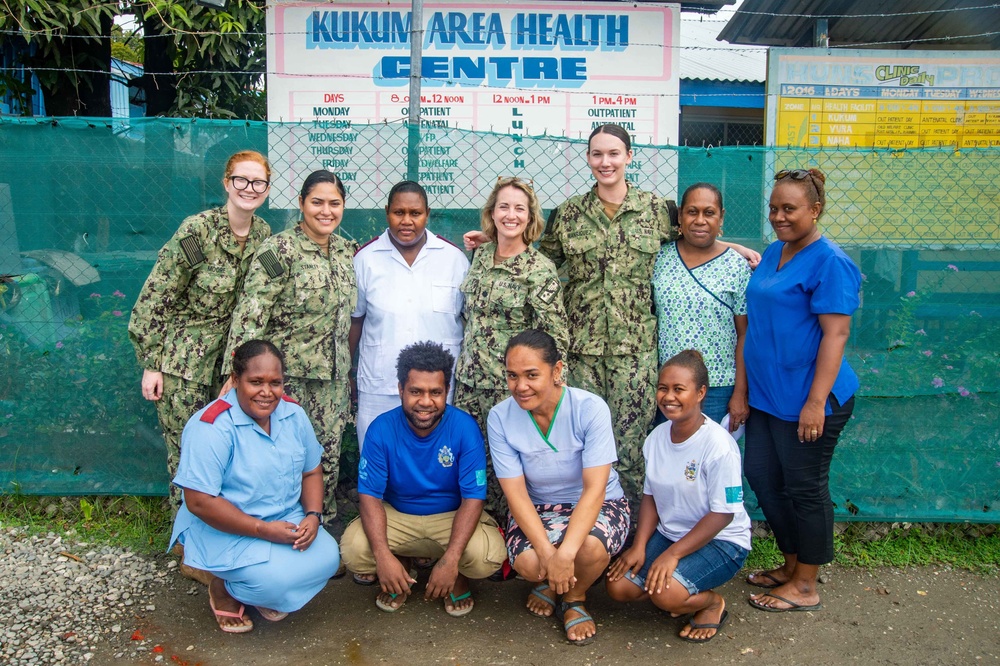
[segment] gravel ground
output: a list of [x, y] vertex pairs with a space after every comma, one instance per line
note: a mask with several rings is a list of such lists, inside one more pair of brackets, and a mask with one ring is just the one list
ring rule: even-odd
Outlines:
[[211, 666], [448, 665], [645, 664], [829, 666], [852, 664], [896, 666], [1000, 664], [1000, 578], [939, 566], [896, 568], [824, 568], [821, 612], [773, 614], [755, 610], [746, 605], [746, 595], [757, 590], [744, 584], [742, 574], [721, 588], [731, 618], [715, 641], [696, 646], [676, 638], [682, 624], [647, 604], [623, 605], [611, 601], [600, 584], [588, 596], [588, 605], [598, 622], [598, 640], [584, 648], [566, 645], [557, 622], [531, 617], [523, 608], [527, 584], [475, 582], [476, 610], [466, 618], [447, 618], [440, 603], [421, 599], [426, 573], [402, 611], [389, 615], [374, 608], [374, 588], [353, 585], [348, 578], [333, 581], [310, 604], [281, 623], [266, 622], [251, 609], [255, 630], [243, 635], [222, 634], [211, 617], [205, 587], [180, 576], [174, 556], [141, 557], [120, 549], [87, 544], [72, 534], [29, 536], [22, 530], [0, 527], [0, 664], [15, 666], [53, 664]]
[[[51, 532], [43, 536], [28, 536], [18, 527], [0, 530], [0, 603], [3, 619], [0, 623], [0, 662], [13, 665], [79, 664], [91, 661], [99, 647], [109, 645], [111, 638], [123, 632], [132, 634], [135, 614], [156, 611], [155, 605], [142, 602], [152, 597], [150, 587], [162, 586], [178, 563], [171, 561], [164, 566], [122, 549], [90, 544], [73, 538], [72, 533], [61, 536]], [[151, 649], [143, 639], [134, 641], [134, 652]]]

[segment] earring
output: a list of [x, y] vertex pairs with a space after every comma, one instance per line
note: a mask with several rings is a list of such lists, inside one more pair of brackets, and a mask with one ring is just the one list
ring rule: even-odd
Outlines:
[[723, 236], [723, 229], [720, 227], [718, 234], [719, 237]]

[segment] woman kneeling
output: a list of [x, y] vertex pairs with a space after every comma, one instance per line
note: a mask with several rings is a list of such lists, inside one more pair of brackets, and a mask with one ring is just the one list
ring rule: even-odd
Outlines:
[[729, 581], [742, 566], [750, 547], [750, 521], [742, 502], [741, 460], [737, 445], [727, 431], [702, 413], [702, 403], [708, 388], [708, 372], [699, 352], [689, 349], [669, 359], [660, 370], [656, 392], [658, 406], [668, 421], [651, 432], [642, 449], [647, 471], [634, 544], [609, 568], [607, 588], [610, 597], [619, 601], [652, 600], [655, 605], [675, 616], [693, 614], [678, 636], [690, 642], [706, 642], [714, 638], [728, 617], [724, 599], [712, 589]]
[[537, 330], [527, 330], [511, 338], [505, 352], [506, 375], [511, 397], [492, 408], [488, 418], [489, 447], [496, 475], [507, 500], [511, 514], [506, 533], [508, 555], [513, 567], [522, 577], [535, 585], [528, 598], [528, 611], [545, 618], [555, 613], [564, 625], [567, 640], [578, 645], [589, 643], [596, 633], [596, 624], [584, 606], [588, 589], [599, 578], [610, 560], [623, 546], [629, 525], [629, 507], [612, 464], [617, 460], [610, 409], [602, 399], [589, 392], [562, 385], [563, 365], [553, 336]]
[[243, 604], [252, 605], [269, 621], [279, 621], [317, 595], [338, 569], [340, 556], [336, 541], [321, 528], [323, 493], [320, 446], [304, 410], [283, 394], [285, 366], [283, 354], [271, 343], [253, 339], [237, 347], [232, 360], [234, 389], [193, 415], [183, 431], [180, 464], [173, 483], [183, 489], [183, 504], [175, 520], [171, 542], [184, 544], [184, 563], [215, 575], [209, 586], [209, 602], [221, 631], [242, 634], [254, 628]]

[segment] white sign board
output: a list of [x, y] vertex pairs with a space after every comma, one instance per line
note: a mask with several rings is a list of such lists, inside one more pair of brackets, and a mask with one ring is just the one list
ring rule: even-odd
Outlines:
[[[625, 127], [638, 143], [663, 144], [678, 142], [678, 62], [679, 6], [608, 3], [515, 3], [434, 1], [423, 5], [420, 180], [441, 203], [467, 205], [449, 198], [460, 195], [455, 182], [477, 192], [498, 174], [522, 175], [538, 182], [559, 173], [558, 197], [581, 190], [590, 180], [579, 148], [555, 159], [532, 161], [506, 138], [496, 138], [494, 150], [466, 150], [468, 133], [452, 130], [476, 130], [518, 136], [550, 134], [585, 139], [595, 126], [612, 121]], [[308, 172], [323, 167], [340, 174], [347, 185], [364, 182], [366, 191], [383, 192], [406, 173], [406, 133], [399, 126], [407, 117], [409, 98], [411, 14], [409, 1], [314, 3], [274, 2], [268, 4], [268, 121], [300, 124], [272, 131], [270, 151], [276, 174], [273, 206], [294, 207], [294, 187]], [[366, 127], [378, 122], [385, 130]]]

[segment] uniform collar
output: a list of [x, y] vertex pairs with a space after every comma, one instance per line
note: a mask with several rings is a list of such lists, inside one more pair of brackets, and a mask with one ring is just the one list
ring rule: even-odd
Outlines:
[[[231, 405], [229, 412], [235, 426], [251, 426], [263, 432], [259, 425], [243, 411], [238, 401], [236, 389], [234, 388], [221, 398]], [[279, 400], [276, 409], [271, 415], [272, 426], [271, 431], [272, 439], [276, 433], [275, 422], [284, 420], [293, 414], [293, 410], [290, 402], [283, 400]]]
[[[638, 199], [638, 188], [630, 181], [626, 180], [627, 192], [619, 208], [619, 212], [637, 209], [640, 207]], [[587, 194], [587, 206], [594, 212], [604, 212], [603, 204], [597, 193], [597, 185], [595, 184]]]
[[[438, 250], [447, 246], [447, 243], [432, 232], [429, 228], [425, 228], [426, 237], [426, 241], [413, 263], [414, 266], [425, 258], [425, 251], [431, 251]], [[390, 252], [401, 263], [411, 268], [405, 261], [396, 247], [392, 242], [388, 227], [379, 237], [373, 248], [374, 250]]]
[[530, 255], [534, 248], [529, 245], [525, 251], [498, 264], [494, 263], [493, 257], [497, 246], [496, 242], [492, 241], [481, 246], [475, 251], [474, 260], [481, 266], [487, 269], [496, 269], [511, 273], [519, 272], [524, 262], [528, 260]]

